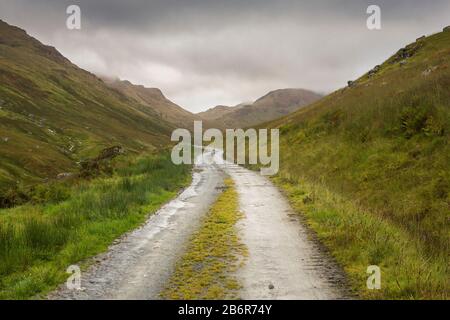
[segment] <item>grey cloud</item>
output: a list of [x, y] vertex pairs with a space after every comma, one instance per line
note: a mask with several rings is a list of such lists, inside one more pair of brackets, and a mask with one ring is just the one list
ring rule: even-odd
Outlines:
[[[450, 2], [446, 0], [429, 2], [414, 0], [357, 0], [302, 1], [288, 0], [280, 1], [258, 0], [169, 0], [147, 1], [91, 0], [67, 1], [45, 0], [0, 0], [0, 17], [10, 23], [21, 26], [42, 41], [55, 46], [75, 63], [96, 73], [123, 78], [150, 86], [160, 87], [172, 100], [195, 112], [217, 104], [232, 104], [254, 99], [270, 90], [283, 87], [302, 87], [323, 92], [334, 90], [386, 58], [400, 47], [421, 35], [438, 31], [449, 22]], [[76, 2], [82, 9], [82, 31], [65, 30], [65, 8]], [[367, 17], [365, 10], [369, 4], [378, 4], [382, 8], [383, 30], [370, 32], [365, 25]]]

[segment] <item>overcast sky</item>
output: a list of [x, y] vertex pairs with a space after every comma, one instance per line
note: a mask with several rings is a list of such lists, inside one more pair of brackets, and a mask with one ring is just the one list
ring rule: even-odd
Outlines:
[[[99, 75], [113, 76], [150, 87], [160, 87], [168, 98], [191, 111], [198, 112], [219, 104], [231, 105], [254, 100], [271, 90], [292, 87], [309, 89], [324, 93], [345, 86], [346, 82], [360, 75], [421, 35], [435, 33], [450, 23], [450, 0], [322, 0], [309, 1], [295, 0], [108, 0], [0, 0], [0, 18], [11, 24], [21, 27], [44, 43], [54, 46], [75, 64]], [[78, 4], [82, 11], [82, 30], [67, 30], [66, 25], [66, 7], [71, 4]], [[382, 12], [382, 30], [371, 31], [366, 28], [367, 8], [371, 4], [380, 5]]]

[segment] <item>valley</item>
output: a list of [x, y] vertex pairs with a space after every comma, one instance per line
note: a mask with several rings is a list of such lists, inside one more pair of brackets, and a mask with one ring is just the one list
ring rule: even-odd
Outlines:
[[[289, 207], [287, 203], [268, 179], [234, 164], [221, 164], [221, 152], [207, 151], [204, 162], [199, 163], [194, 172], [193, 183], [176, 198], [163, 207], [149, 219], [143, 227], [124, 237], [110, 248], [107, 253], [94, 259], [94, 265], [83, 274], [82, 290], [69, 290], [64, 285], [57, 291], [49, 296], [53, 299], [182, 299], [342, 299], [351, 297], [345, 277], [337, 265], [323, 253], [316, 242], [308, 238], [308, 234]], [[224, 183], [227, 189], [222, 192]]]
[[[448, 275], [450, 188], [450, 32], [447, 27], [441, 32], [419, 38], [344, 87], [324, 96], [306, 89], [277, 89], [252, 102], [230, 107], [221, 105], [200, 113], [190, 112], [166, 98], [162, 91], [115, 78], [99, 77], [76, 66], [54, 48], [43, 44], [21, 29], [0, 21], [0, 299], [175, 299], [326, 300], [349, 299], [448, 299], [450, 291]], [[279, 169], [271, 178], [256, 172], [268, 163], [223, 163], [223, 153], [231, 150], [204, 148], [201, 139], [204, 129], [214, 129], [211, 139], [222, 140], [224, 129], [252, 129], [259, 136], [264, 128], [279, 133], [279, 147], [269, 149], [271, 162], [279, 149]], [[173, 161], [174, 140], [170, 140], [177, 128], [187, 136], [185, 155], [200, 147], [205, 153], [205, 159], [194, 165]], [[81, 269], [81, 288], [74, 289], [66, 284], [70, 265]], [[381, 284], [375, 290], [368, 285], [370, 267], [381, 269]], [[200, 138], [191, 138], [197, 120], [203, 122]], [[250, 139], [249, 146], [235, 146], [250, 151], [262, 148]], [[262, 145], [271, 148], [278, 140], [272, 137]]]

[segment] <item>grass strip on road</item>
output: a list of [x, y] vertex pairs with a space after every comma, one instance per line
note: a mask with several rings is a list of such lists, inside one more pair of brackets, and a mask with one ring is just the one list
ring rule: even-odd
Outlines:
[[200, 228], [192, 237], [185, 253], [178, 263], [166, 289], [161, 294], [162, 298], [175, 300], [184, 299], [188, 300], [211, 299], [237, 299], [239, 290], [241, 286], [233, 274], [244, 262], [247, 254], [247, 249], [239, 239], [235, 225], [243, 217], [238, 208], [238, 195], [231, 179], [225, 180], [226, 188], [218, 198], [215, 204], [211, 207]]

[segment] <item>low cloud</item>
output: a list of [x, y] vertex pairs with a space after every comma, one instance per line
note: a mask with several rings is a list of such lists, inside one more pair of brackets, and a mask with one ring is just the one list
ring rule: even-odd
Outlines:
[[[282, 1], [240, 0], [208, 1], [204, 0], [124, 1], [89, 0], [69, 1], [43, 0], [0, 0], [0, 14], [2, 19], [26, 29], [29, 33], [45, 43], [55, 46], [66, 56], [79, 66], [100, 75], [115, 76], [148, 86], [161, 88], [170, 99], [193, 112], [197, 112], [218, 104], [230, 105], [255, 99], [274, 88], [299, 87], [326, 93], [345, 85], [346, 81], [354, 78], [385, 59], [398, 49], [421, 35], [439, 31], [449, 21], [450, 3], [446, 0], [431, 3], [415, 0], [377, 1], [382, 10], [382, 31], [369, 31], [366, 27], [366, 9], [370, 1], [334, 0], [316, 2], [287, 0]], [[81, 6], [82, 14], [82, 30], [70, 31], [65, 28], [65, 7], [75, 3]]]

